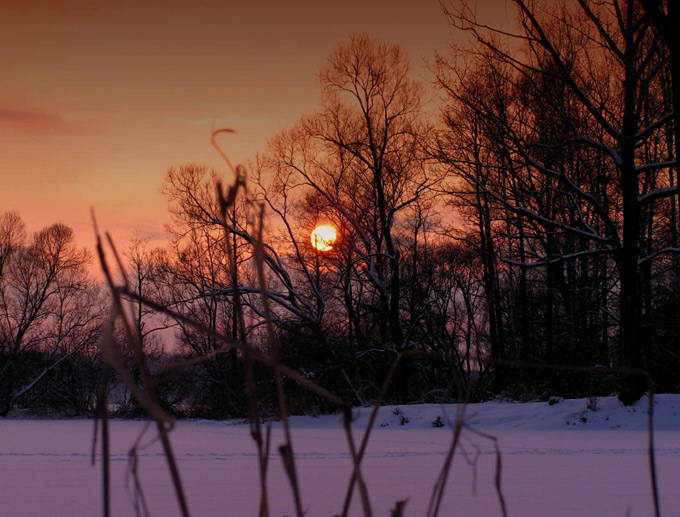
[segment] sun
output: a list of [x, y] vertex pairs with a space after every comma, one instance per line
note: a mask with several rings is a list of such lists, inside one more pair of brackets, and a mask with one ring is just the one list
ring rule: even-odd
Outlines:
[[320, 251], [328, 251], [332, 249], [337, 237], [336, 229], [332, 226], [328, 225], [319, 225], [311, 232], [311, 242], [313, 247]]

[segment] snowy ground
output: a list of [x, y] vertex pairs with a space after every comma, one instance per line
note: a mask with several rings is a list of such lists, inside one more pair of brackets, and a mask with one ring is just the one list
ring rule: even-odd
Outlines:
[[[595, 412], [586, 409], [585, 399], [521, 404], [495, 402], [471, 405], [466, 409], [471, 427], [495, 435], [502, 453], [502, 486], [510, 516], [645, 516], [653, 514], [648, 468], [645, 400], [632, 408], [623, 408], [615, 398], [598, 398]], [[92, 422], [84, 420], [9, 420], [0, 420], [0, 516], [84, 516], [101, 514], [101, 481], [99, 464], [90, 466]], [[387, 516], [397, 500], [408, 498], [405, 515], [424, 516], [433, 486], [451, 440], [451, 429], [431, 426], [435, 419], [455, 418], [456, 406], [412, 405], [407, 406], [382, 408], [363, 465], [375, 516]], [[245, 425], [210, 421], [180, 421], [171, 436], [193, 515], [256, 516], [259, 497], [255, 450]], [[304, 506], [309, 516], [329, 516], [340, 511], [352, 466], [339, 416], [292, 418], [294, 443]], [[466, 430], [462, 443], [465, 454], [457, 453], [450, 474], [441, 515], [474, 516], [501, 515], [494, 487], [495, 456], [493, 442]], [[655, 443], [662, 516], [680, 517], [680, 395], [659, 395], [655, 407]], [[135, 515], [129, 501], [128, 452], [145, 423], [137, 421], [111, 422], [113, 515]], [[178, 515], [164, 459], [156, 443], [139, 453], [139, 471], [152, 516]], [[276, 451], [269, 467], [271, 515], [294, 515], [292, 498]], [[359, 440], [368, 418], [368, 409], [361, 409], [354, 427]], [[280, 425], [274, 424], [272, 450], [281, 443]], [[357, 496], [350, 515], [362, 515]], [[476, 468], [467, 463], [477, 458]]]

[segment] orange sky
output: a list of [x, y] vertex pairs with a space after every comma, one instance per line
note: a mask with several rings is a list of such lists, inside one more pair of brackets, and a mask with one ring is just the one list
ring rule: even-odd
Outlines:
[[[426, 75], [423, 58], [432, 58], [435, 49], [445, 51], [452, 33], [436, 0], [251, 1], [123, 0], [0, 0], [0, 211], [18, 209], [30, 232], [59, 220], [73, 227], [81, 243], [93, 243], [88, 208], [94, 206], [101, 226], [111, 231], [116, 240], [124, 241], [134, 228], [153, 238], [162, 238], [167, 204], [159, 192], [167, 167], [195, 161], [226, 170], [210, 143], [211, 123], [235, 128], [239, 133], [223, 140], [233, 162], [245, 161], [264, 148], [266, 140], [318, 106], [319, 96], [314, 77], [333, 48], [354, 32], [368, 32], [377, 38], [400, 43], [409, 54], [414, 72]], [[480, 7], [501, 16], [511, 10], [503, 0], [480, 1]]]

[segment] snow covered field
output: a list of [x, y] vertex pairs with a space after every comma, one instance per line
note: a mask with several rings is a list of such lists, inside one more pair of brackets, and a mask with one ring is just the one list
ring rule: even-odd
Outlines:
[[[467, 406], [468, 421], [473, 428], [495, 435], [502, 453], [502, 486], [510, 516], [645, 516], [653, 514], [648, 468], [645, 399], [632, 408], [623, 408], [615, 398], [598, 398], [595, 412], [586, 409], [586, 400], [563, 400], [550, 406], [547, 402], [521, 404], [493, 402]], [[85, 516], [101, 514], [101, 464], [89, 465], [93, 424], [86, 420], [31, 420], [12, 419], [0, 421], [0, 516]], [[386, 516], [397, 500], [408, 498], [405, 515], [424, 516], [433, 486], [451, 440], [451, 429], [431, 426], [435, 419], [455, 418], [456, 406], [412, 405], [400, 407], [397, 415], [394, 407], [381, 408], [363, 466], [375, 515]], [[248, 516], [257, 514], [259, 491], [255, 449], [246, 425], [226, 422], [179, 421], [171, 437], [193, 516]], [[339, 416], [293, 417], [293, 436], [304, 506], [309, 516], [328, 516], [340, 512], [352, 466]], [[440, 515], [474, 516], [501, 515], [494, 487], [495, 456], [493, 442], [466, 430], [462, 442], [463, 450], [454, 459]], [[657, 395], [655, 409], [655, 442], [662, 516], [680, 517], [680, 395]], [[129, 500], [128, 451], [145, 425], [138, 421], [115, 421], [111, 422], [113, 515], [135, 515]], [[165, 461], [157, 443], [139, 452], [139, 471], [151, 513], [155, 516], [178, 515], [177, 507]], [[272, 515], [294, 515], [291, 494], [275, 448], [282, 442], [280, 424], [274, 424], [269, 480]], [[355, 427], [358, 441], [367, 421], [369, 409], [360, 409]], [[356, 494], [350, 515], [362, 515]], [[475, 469], [467, 463], [478, 458]]]

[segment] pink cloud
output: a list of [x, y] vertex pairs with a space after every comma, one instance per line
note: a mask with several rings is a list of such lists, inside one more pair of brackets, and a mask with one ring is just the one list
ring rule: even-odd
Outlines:
[[6, 108], [0, 107], [0, 125], [9, 125], [16, 129], [27, 131], [37, 132], [79, 133], [80, 129], [64, 120], [61, 116], [53, 113], [26, 108]]

